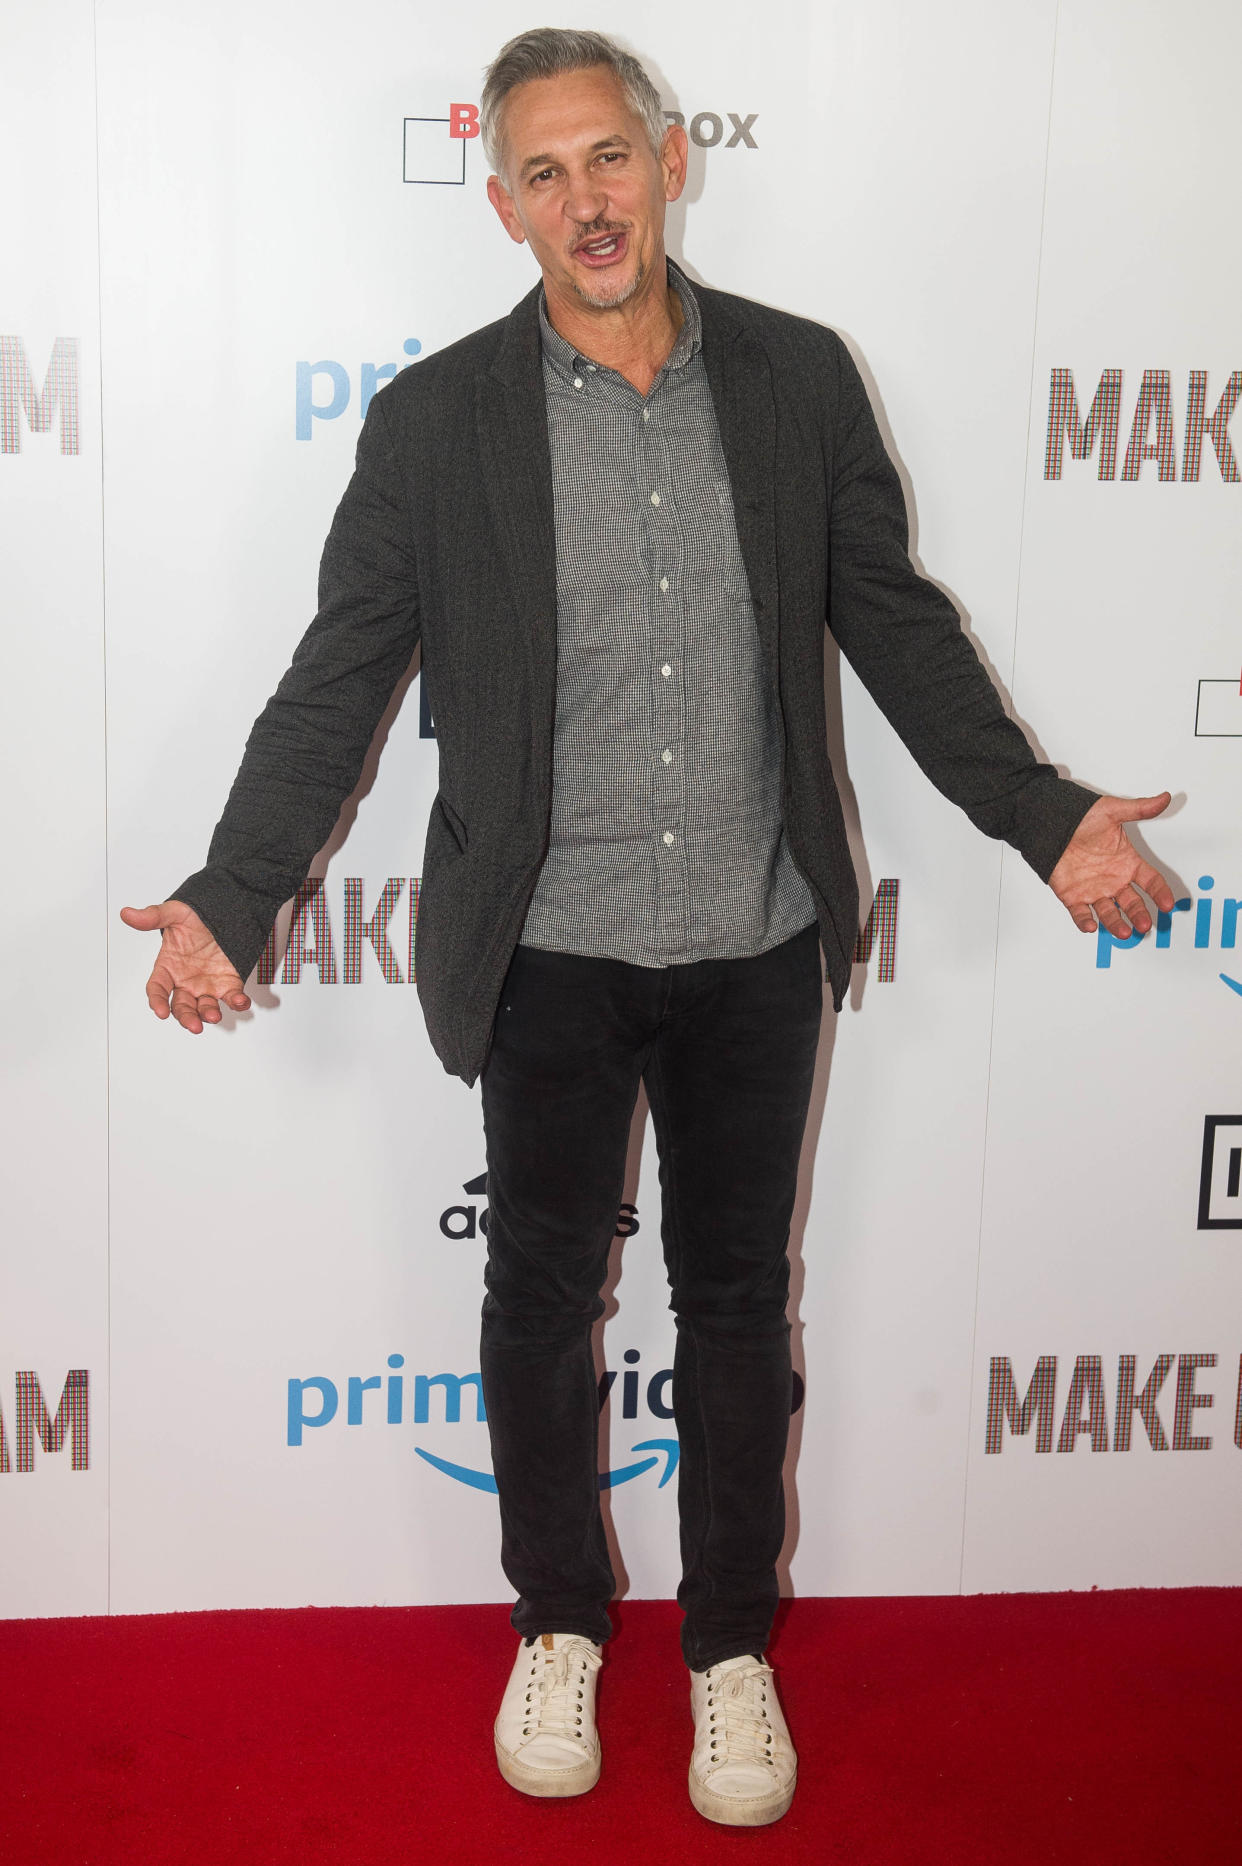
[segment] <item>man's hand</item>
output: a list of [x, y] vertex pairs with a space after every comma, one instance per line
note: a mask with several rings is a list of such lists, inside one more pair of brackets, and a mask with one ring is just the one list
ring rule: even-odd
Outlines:
[[120, 918], [128, 925], [142, 931], [162, 930], [162, 946], [146, 986], [147, 999], [154, 1014], [162, 1020], [171, 1016], [190, 1034], [200, 1034], [205, 1024], [221, 1021], [221, 1001], [235, 1011], [249, 1010], [251, 1001], [242, 988], [244, 983], [196, 912], [183, 902], [171, 900], [144, 908], [122, 908]]
[[1127, 939], [1133, 931], [1141, 935], [1151, 930], [1152, 918], [1140, 889], [1164, 912], [1173, 910], [1174, 894], [1163, 876], [1140, 857], [1122, 826], [1127, 822], [1144, 820], [1162, 813], [1171, 800], [1168, 792], [1140, 799], [1101, 796], [1086, 814], [1050, 876], [1049, 884], [1082, 932], [1095, 932], [1097, 921], [1117, 939]]

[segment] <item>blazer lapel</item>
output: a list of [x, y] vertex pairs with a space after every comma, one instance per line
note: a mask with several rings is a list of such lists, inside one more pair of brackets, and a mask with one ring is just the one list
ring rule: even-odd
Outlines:
[[762, 649], [774, 669], [776, 662], [779, 587], [775, 516], [776, 416], [769, 360], [761, 344], [732, 317], [716, 294], [699, 287], [698, 294], [703, 324], [703, 356], [732, 490], [738, 538], [752, 596]]
[[555, 529], [551, 468], [539, 332], [537, 287], [511, 312], [498, 356], [489, 373], [480, 378], [476, 398], [478, 452], [484, 486], [496, 532], [504, 547], [515, 615], [528, 640], [535, 695], [544, 703], [536, 721], [551, 734], [555, 704], [557, 607]]

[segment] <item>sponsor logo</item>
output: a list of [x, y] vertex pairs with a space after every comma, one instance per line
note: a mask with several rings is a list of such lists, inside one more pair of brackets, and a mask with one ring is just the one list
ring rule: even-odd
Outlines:
[[[388, 1374], [351, 1375], [342, 1383], [321, 1375], [287, 1380], [286, 1445], [293, 1448], [303, 1447], [306, 1430], [319, 1431], [339, 1424], [343, 1386], [346, 1428], [382, 1425], [455, 1426], [463, 1423], [463, 1398], [469, 1392], [472, 1425], [487, 1423], [481, 1372], [405, 1374], [405, 1356], [396, 1352], [387, 1357]], [[639, 1421], [643, 1412], [661, 1423], [672, 1420], [672, 1367], [663, 1367], [646, 1379], [640, 1372], [641, 1350], [632, 1347], [624, 1351], [619, 1397], [621, 1419]], [[634, 1442], [628, 1452], [636, 1461], [599, 1474], [600, 1489], [611, 1489], [659, 1468], [658, 1488], [664, 1488], [676, 1470], [680, 1450], [676, 1437], [653, 1436]], [[496, 1483], [491, 1470], [465, 1464], [416, 1444], [413, 1449], [432, 1469], [470, 1488], [496, 1494]], [[617, 1370], [606, 1369], [598, 1382], [600, 1412], [614, 1403]], [[794, 1374], [791, 1412], [797, 1412], [804, 1400], [804, 1383]]]
[[1242, 737], [1242, 684], [1236, 679], [1201, 679], [1198, 683], [1195, 723], [1195, 735], [1201, 737]]
[[749, 113], [701, 111], [688, 118], [681, 112], [665, 110], [664, 114], [669, 124], [676, 124], [686, 129], [690, 141], [697, 146], [706, 149], [722, 146], [727, 149], [740, 148], [755, 150], [758, 146], [753, 127], [757, 119], [758, 112]]
[[[657, 1488], [663, 1488], [675, 1472], [679, 1458], [679, 1442], [675, 1439], [657, 1439], [641, 1440], [630, 1449], [634, 1452], [656, 1453], [630, 1465], [599, 1473], [599, 1486], [601, 1490], [614, 1488], [657, 1467], [663, 1455], [664, 1466]], [[491, 1473], [455, 1464], [416, 1446], [416, 1453], [438, 1471], [469, 1487], [496, 1494], [498, 1484]]]
[[304, 970], [313, 967], [318, 983], [356, 985], [379, 977], [389, 984], [416, 984], [416, 936], [421, 877], [389, 876], [377, 894], [368, 891], [364, 877], [345, 877], [341, 885], [342, 906], [337, 924], [341, 930], [339, 944], [334, 932], [323, 878], [313, 878], [302, 884], [295, 897], [288, 932], [282, 947], [278, 925], [272, 929], [257, 968], [257, 982], [265, 984], [279, 983], [299, 984]]
[[[463, 1184], [463, 1190], [472, 1203], [451, 1205], [440, 1215], [439, 1228], [445, 1237], [455, 1241], [487, 1236], [490, 1216], [489, 1207], [472, 1202], [485, 1199], [488, 1176], [486, 1170]], [[641, 1228], [636, 1204], [621, 1203], [614, 1235], [622, 1238], [635, 1235]]]
[[12, 1448], [6, 1428], [4, 1412], [0, 1409], [0, 1474], [31, 1473], [35, 1470], [35, 1441], [46, 1455], [60, 1453], [69, 1439], [71, 1471], [89, 1470], [89, 1370], [72, 1368], [66, 1375], [54, 1416], [50, 1411], [38, 1373], [33, 1370], [18, 1370], [14, 1377], [14, 1405], [10, 1414], [13, 1424]]
[[[353, 380], [347, 367], [336, 360], [323, 359], [314, 363], [300, 359], [295, 365], [295, 436], [298, 441], [311, 441], [316, 430], [316, 423], [337, 420], [347, 412], [354, 395]], [[371, 401], [382, 383], [392, 379], [422, 352], [421, 340], [411, 336], [402, 343], [405, 362], [361, 363], [357, 366], [357, 413], [360, 420], [366, 417]]]
[[[990, 1364], [984, 1450], [999, 1455], [1008, 1441], [1034, 1433], [1036, 1453], [1072, 1454], [1085, 1437], [1093, 1452], [1128, 1452], [1136, 1445], [1155, 1451], [1208, 1451], [1213, 1447], [1212, 1435], [1195, 1429], [1207, 1422], [1194, 1416], [1213, 1407], [1216, 1395], [1204, 1384], [1221, 1359], [1216, 1352], [1157, 1353], [1150, 1362], [1133, 1354], [1120, 1354], [1110, 1396], [1102, 1354], [1079, 1354], [1074, 1360], [1057, 1429], [1058, 1355], [1039, 1355], [1021, 1398], [1009, 1356], [992, 1356]], [[1232, 1443], [1242, 1450], [1242, 1356], [1239, 1360]], [[1175, 1367], [1172, 1394], [1163, 1393]], [[1143, 1431], [1135, 1431], [1136, 1414]]]
[[[403, 118], [402, 173], [405, 184], [464, 186], [467, 176], [467, 146], [480, 137], [479, 106], [474, 103], [450, 103], [445, 114], [411, 116]], [[672, 110], [663, 112], [667, 121], [685, 127], [690, 141], [700, 148], [758, 149], [754, 127], [759, 113], [700, 111], [689, 116]]]
[[41, 386], [37, 391], [22, 337], [14, 335], [0, 335], [0, 453], [19, 453], [22, 449], [22, 417], [31, 434], [48, 434], [55, 416], [59, 422], [59, 450], [62, 455], [76, 455], [80, 453], [78, 339], [58, 336], [54, 343]]
[[1197, 1223], [1199, 1230], [1242, 1229], [1242, 1116], [1209, 1115], [1205, 1117]]
[[[1188, 896], [1177, 899], [1171, 912], [1158, 911], [1151, 945], [1157, 952], [1171, 949], [1173, 942], [1173, 924], [1176, 916], [1193, 913], [1193, 930], [1179, 937], [1178, 945], [1184, 948], [1189, 938], [1194, 951], [1210, 951], [1214, 940], [1218, 949], [1232, 951], [1237, 945], [1238, 920], [1242, 898], [1214, 898], [1215, 878], [1209, 874], [1197, 878], [1201, 894], [1197, 901]], [[1131, 953], [1149, 941], [1149, 935], [1133, 932], [1125, 939], [1117, 939], [1102, 926], [1097, 927], [1096, 969], [1110, 970], [1115, 953]], [[1234, 993], [1242, 995], [1242, 980], [1222, 971], [1216, 976]]]
[[447, 115], [405, 117], [403, 121], [403, 181], [413, 184], [463, 186], [466, 179], [466, 146], [480, 136], [479, 109], [475, 103], [451, 103]]
[[[1120, 478], [1122, 482], [1138, 482], [1148, 461], [1154, 462], [1157, 482], [1172, 483], [1180, 477], [1176, 430], [1181, 431], [1180, 476], [1183, 482], [1199, 482], [1204, 470], [1205, 439], [1224, 483], [1238, 483], [1242, 478], [1229, 435], [1229, 423], [1242, 392], [1242, 370], [1233, 370], [1210, 411], [1209, 372], [1205, 369], [1190, 369], [1181, 424], [1176, 421], [1170, 370], [1144, 369], [1133, 409]], [[1071, 368], [1055, 368], [1051, 370], [1044, 476], [1047, 481], [1062, 479], [1066, 444], [1074, 461], [1088, 461], [1098, 452], [1097, 479], [1115, 481], [1123, 395], [1123, 370], [1113, 367], [1103, 369], [1084, 420]]]

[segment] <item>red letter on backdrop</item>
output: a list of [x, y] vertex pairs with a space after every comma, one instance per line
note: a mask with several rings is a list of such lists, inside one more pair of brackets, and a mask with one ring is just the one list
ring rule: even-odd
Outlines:
[[449, 132], [451, 138], [462, 140], [474, 139], [480, 134], [478, 105], [453, 103], [449, 107]]

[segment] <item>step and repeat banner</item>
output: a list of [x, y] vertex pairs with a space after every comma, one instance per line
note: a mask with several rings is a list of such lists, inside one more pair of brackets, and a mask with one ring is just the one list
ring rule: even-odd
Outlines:
[[[505, 0], [454, 13], [408, 0], [229, 0], [198, 14], [122, 0], [11, 0], [0, 18], [0, 153], [8, 176], [0, 279], [0, 525], [7, 632], [4, 1223], [0, 1238], [0, 1615], [504, 1599], [476, 1332], [489, 1207], [478, 1095], [444, 1074], [426, 1043], [414, 988], [422, 837], [437, 783], [436, 733], [415, 666], [384, 723], [361, 785], [259, 965], [252, 1012], [194, 1040], [149, 1016], [141, 991], [155, 946], [118, 924], [117, 908], [163, 897], [200, 861], [251, 725], [313, 611], [317, 559], [371, 398], [394, 374], [508, 310], [535, 277], [488, 207], [476, 105], [487, 60], [532, 18]], [[976, 0], [775, 0], [762, 22], [734, 0], [670, 11], [641, 3], [587, 20], [638, 50], [691, 139], [690, 185], [670, 216], [669, 249], [693, 278], [832, 324], [858, 358], [907, 493], [916, 561], [945, 588], [1032, 740], [1070, 776], [1117, 793], [1175, 792], [1144, 840], [1178, 899], [1145, 940], [1082, 936], [1021, 860], [980, 837], [927, 783], [845, 665], [830, 668], [828, 709], [864, 900], [850, 1001], [826, 1026], [793, 1243], [797, 1381], [784, 1586], [804, 1595], [1218, 1584], [1242, 1580], [1242, 850], [1235, 824], [1242, 767], [1242, 357], [1234, 98], [1242, 20], [1231, 0], [1038, 0], [1007, 10]], [[604, 1502], [621, 1585], [637, 1597], [675, 1590], [677, 1444], [654, 1147], [640, 1107], [599, 1344]]]

